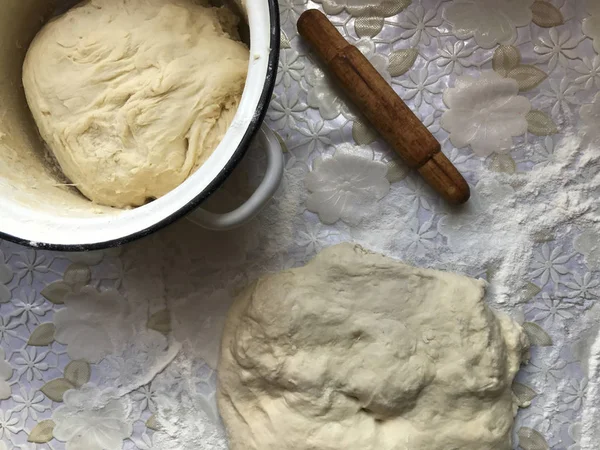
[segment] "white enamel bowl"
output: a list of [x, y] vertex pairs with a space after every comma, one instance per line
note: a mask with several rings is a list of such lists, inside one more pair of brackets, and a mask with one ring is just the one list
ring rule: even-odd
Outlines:
[[[67, 251], [77, 251], [101, 248], [117, 245], [139, 238], [157, 230], [186, 215], [201, 226], [213, 229], [225, 229], [237, 226], [252, 218], [272, 196], [280, 183], [283, 169], [283, 156], [277, 140], [269, 130], [261, 126], [274, 86], [278, 62], [280, 30], [277, 0], [245, 0], [250, 32], [250, 59], [247, 83], [237, 114], [223, 140], [214, 153], [198, 171], [172, 192], [142, 207], [130, 210], [118, 210], [94, 205], [75, 191], [58, 184], [44, 156], [43, 146], [25, 100], [21, 79], [22, 64], [28, 45], [44, 22], [57, 9], [50, 0], [3, 0], [0, 22], [0, 237], [30, 246]], [[243, 156], [250, 142], [255, 137], [261, 140], [268, 157], [266, 175], [261, 185], [248, 201], [237, 210], [223, 215], [216, 215], [199, 209], [199, 205], [222, 184]]]

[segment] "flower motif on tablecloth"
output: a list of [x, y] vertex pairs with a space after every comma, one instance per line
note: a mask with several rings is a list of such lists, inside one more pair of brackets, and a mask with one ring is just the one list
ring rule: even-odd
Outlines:
[[66, 307], [56, 312], [53, 321], [56, 327], [55, 340], [67, 346], [67, 352], [73, 360], [84, 360], [91, 363], [96, 363], [115, 350], [119, 344], [124, 345], [132, 332], [131, 325], [127, 320], [129, 309], [127, 301], [115, 290], [108, 290], [101, 292], [92, 287], [83, 287], [80, 292], [68, 294], [64, 299]]
[[286, 93], [284, 92], [274, 98], [274, 99], [271, 103], [271, 107], [269, 111], [269, 117], [278, 129], [289, 127], [293, 127], [298, 121], [302, 121], [304, 112], [307, 110], [307, 105], [300, 100], [298, 94], [294, 93]]
[[0, 408], [0, 439], [9, 439], [12, 434], [16, 434], [20, 432], [22, 427], [19, 424], [19, 418], [15, 415], [13, 410], [6, 409], [4, 408]]
[[130, 400], [126, 397], [117, 397], [113, 390], [102, 390], [91, 382], [79, 388], [66, 391], [63, 397], [64, 403], [54, 411], [52, 418], [56, 424], [53, 433], [54, 437], [60, 441], [67, 442], [66, 449], [105, 450], [114, 450], [121, 449], [123, 445], [123, 440], [131, 436], [133, 429], [130, 417], [131, 407]]
[[439, 76], [430, 75], [427, 68], [421, 68], [423, 69], [413, 70], [408, 73], [408, 78], [400, 81], [399, 83], [407, 92], [401, 96], [405, 100], [414, 100], [414, 104], [416, 108], [420, 107], [423, 101], [430, 104], [433, 102], [433, 95], [442, 93], [442, 89], [435, 84], [439, 81]]
[[333, 234], [336, 234], [336, 230], [332, 231], [324, 227], [322, 223], [318, 222], [312, 223], [308, 221], [303, 221], [302, 228], [297, 231], [297, 235], [295, 242], [297, 245], [305, 249], [305, 256], [314, 255], [320, 251], [327, 243], [327, 239]]
[[332, 144], [332, 141], [330, 137], [332, 130], [325, 126], [325, 122], [321, 120], [310, 120], [306, 122], [306, 127], [298, 127], [297, 130], [301, 135], [307, 138], [302, 140], [297, 146], [290, 148], [290, 150], [295, 156], [304, 161], [316, 150]]
[[478, 45], [484, 48], [491, 48], [499, 44], [510, 44], [517, 38], [517, 27], [529, 25], [532, 19], [531, 6], [535, 0], [455, 0], [444, 10], [444, 18], [452, 25], [455, 36], [462, 39], [474, 38]]
[[21, 386], [18, 394], [14, 394], [12, 397], [16, 405], [13, 410], [16, 412], [22, 412], [22, 416], [25, 420], [30, 417], [37, 422], [38, 419], [38, 413], [42, 413], [51, 408], [43, 403], [45, 396], [40, 392], [33, 389], [27, 389], [23, 386]]
[[[329, 120], [334, 119], [341, 114], [348, 119], [352, 119], [356, 118], [354, 112], [350, 110], [345, 96], [339, 87], [331, 81], [330, 76], [326, 74], [318, 67], [315, 67], [306, 74], [306, 80], [309, 85], [308, 96], [307, 100], [310, 107], [318, 109], [322, 118]], [[391, 76], [388, 70], [389, 62], [389, 58], [376, 52], [375, 44], [370, 39], [364, 38], [353, 43], [371, 63], [388, 83], [391, 81]]]
[[432, 39], [437, 38], [440, 34], [436, 27], [439, 27], [443, 21], [441, 17], [437, 17], [437, 10], [434, 8], [425, 9], [421, 4], [417, 4], [414, 8], [407, 9], [400, 19], [398, 25], [405, 30], [400, 36], [403, 39], [410, 39], [410, 43], [414, 46], [422, 41], [424, 45], [430, 45]]
[[452, 148], [449, 152], [445, 152], [446, 155], [451, 162], [455, 166], [462, 172], [466, 174], [467, 173], [472, 171], [472, 167], [470, 167], [467, 163], [473, 159], [475, 155], [471, 152], [467, 153], [460, 149]]
[[556, 162], [556, 156], [555, 152], [556, 146], [554, 141], [551, 136], [546, 136], [543, 142], [537, 143], [533, 150], [533, 154], [529, 158], [530, 161], [536, 164], [537, 167], [541, 167], [552, 164]]
[[534, 46], [534, 50], [539, 56], [539, 62], [548, 62], [548, 68], [550, 72], [554, 70], [559, 63], [565, 69], [568, 65], [568, 60], [572, 60], [577, 58], [578, 54], [576, 50], [578, 43], [577, 39], [571, 37], [571, 33], [567, 30], [560, 32], [555, 28], [551, 28], [549, 32], [548, 36], [540, 36]]
[[10, 344], [13, 338], [17, 337], [17, 333], [16, 329], [22, 324], [18, 320], [12, 317], [0, 315], [0, 343]]
[[593, 58], [583, 57], [581, 62], [573, 69], [581, 75], [574, 80], [574, 83], [583, 84], [585, 89], [590, 89], [595, 86], [596, 89], [600, 89], [600, 55]]
[[157, 450], [152, 441], [152, 439], [147, 433], [143, 433], [140, 438], [134, 437], [131, 438], [133, 442], [138, 450]]
[[44, 361], [48, 354], [48, 353], [39, 352], [35, 347], [31, 348], [24, 348], [19, 351], [19, 355], [15, 360], [15, 365], [18, 376], [21, 377], [24, 373], [29, 383], [35, 379], [38, 380], [43, 380], [43, 374], [41, 374], [49, 369], [49, 365]]
[[577, 313], [575, 309], [575, 303], [559, 298], [555, 295], [550, 295], [545, 292], [541, 294], [541, 300], [535, 303], [534, 307], [532, 309], [536, 311], [533, 321], [546, 325], [559, 323], [569, 319], [574, 318]]
[[346, 144], [338, 146], [333, 156], [316, 160], [312, 171], [305, 177], [305, 184], [310, 193], [306, 201], [307, 208], [311, 211], [317, 213], [323, 223], [332, 224], [339, 220], [355, 226], [365, 217], [371, 214], [377, 203], [381, 199], [389, 192], [390, 184], [386, 177], [387, 171], [387, 165], [373, 160], [373, 152], [369, 148], [353, 146]]
[[583, 231], [580, 235], [575, 238], [573, 246], [575, 250], [583, 255], [585, 262], [590, 269], [595, 270], [600, 269], [600, 234], [595, 229], [591, 228]]
[[48, 263], [45, 255], [40, 255], [34, 250], [28, 250], [22, 252], [17, 255], [18, 259], [14, 265], [17, 268], [16, 273], [20, 280], [25, 280], [30, 286], [33, 282], [34, 278], [38, 278], [42, 274], [46, 274], [49, 270]]
[[563, 254], [563, 249], [557, 246], [553, 249], [551, 249], [548, 243], [544, 243], [541, 249], [534, 252], [533, 259], [530, 266], [532, 270], [530, 274], [532, 278], [536, 278], [541, 277], [540, 282], [542, 286], [546, 285], [551, 279], [555, 283], [559, 283], [560, 276], [569, 273], [569, 269], [565, 264], [574, 256], [571, 254]]
[[36, 291], [22, 289], [13, 301], [15, 308], [10, 315], [13, 317], [18, 318], [24, 323], [37, 322], [39, 317], [43, 316], [52, 309], [50, 304], [45, 301], [43, 297], [37, 295]]
[[144, 411], [147, 409], [154, 413], [156, 408], [155, 408], [153, 396], [153, 392], [150, 387], [150, 385], [145, 385], [131, 393], [131, 397], [133, 401], [138, 402], [139, 410]]
[[430, 132], [434, 134], [438, 132], [441, 127], [438, 120], [436, 120], [436, 109], [429, 114], [425, 114], [419, 111], [418, 115], [424, 125], [428, 128]]
[[511, 149], [513, 143], [512, 138], [524, 134], [528, 127], [526, 116], [532, 108], [528, 98], [518, 95], [519, 87], [515, 80], [502, 77], [493, 71], [484, 71], [478, 79], [468, 75], [461, 76], [456, 80], [454, 88], [447, 89], [443, 96], [444, 101], [449, 110], [442, 115], [441, 122], [442, 127], [450, 133], [450, 140], [455, 147], [460, 148], [470, 145], [475, 153], [480, 156], [487, 156], [495, 152], [505, 152]]
[[582, 380], [570, 380], [564, 387], [562, 398], [563, 403], [559, 407], [560, 411], [571, 410], [578, 411], [581, 407], [585, 399], [588, 382], [587, 378], [583, 378]]
[[593, 40], [594, 49], [595, 49], [597, 53], [600, 53], [600, 3], [596, 0], [587, 0], [586, 9], [590, 16], [584, 19], [583, 24], [583, 33], [591, 39]]
[[395, 15], [409, 6], [413, 0], [378, 0], [374, 1], [370, 0], [314, 0], [318, 3], [322, 3], [324, 11], [328, 14], [338, 14], [345, 10], [351, 15], [355, 17], [390, 17]]
[[399, 190], [404, 200], [411, 204], [414, 209], [423, 208], [427, 210], [431, 210], [433, 204], [438, 196], [431, 186], [427, 183], [418, 175], [412, 174], [405, 178], [399, 188]]
[[408, 254], [418, 258], [422, 258], [429, 254], [435, 248], [435, 244], [434, 240], [438, 233], [437, 229], [433, 225], [433, 217], [421, 224], [418, 217], [414, 216], [409, 221], [408, 226], [398, 233], [398, 240], [399, 244]]
[[566, 113], [571, 114], [571, 105], [579, 104], [579, 101], [575, 95], [580, 89], [577, 85], [572, 82], [570, 78], [564, 77], [560, 82], [556, 79], [550, 79], [549, 81], [550, 89], [541, 89], [541, 96], [547, 99], [549, 104], [552, 104], [552, 115], [556, 117]]
[[578, 273], [572, 273], [573, 281], [560, 281], [568, 290], [566, 296], [569, 298], [577, 300], [589, 300], [598, 298], [600, 295], [600, 280], [589, 272], [582, 275]]
[[5, 359], [6, 357], [4, 349], [0, 347], [0, 400], [8, 399], [11, 395], [11, 387], [9, 381], [13, 373], [13, 369], [9, 363]]
[[306, 7], [306, 0], [280, 0], [279, 3], [280, 16], [282, 23], [291, 23], [295, 24], [298, 18], [303, 11]]
[[467, 48], [464, 41], [457, 41], [453, 43], [448, 42], [442, 47], [438, 49], [437, 66], [445, 68], [445, 73], [454, 73], [458, 75], [462, 75], [464, 68], [469, 67], [473, 64], [465, 60], [473, 55], [475, 48]]
[[280, 52], [279, 68], [276, 80], [276, 84], [280, 84], [283, 80], [283, 86], [288, 89], [292, 84], [292, 80], [296, 81], [300, 81], [304, 73], [305, 66], [304, 62], [300, 59], [299, 55], [295, 50], [289, 49]]
[[580, 109], [580, 117], [583, 123], [582, 131], [589, 140], [594, 141], [598, 141], [600, 144], [600, 130], [598, 126], [600, 122], [600, 93], [597, 93], [592, 103], [583, 105]]

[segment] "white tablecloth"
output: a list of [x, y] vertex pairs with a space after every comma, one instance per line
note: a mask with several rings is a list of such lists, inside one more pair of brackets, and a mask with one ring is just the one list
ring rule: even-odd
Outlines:
[[[122, 249], [72, 255], [29, 249], [3, 241], [0, 250], [0, 449], [223, 449], [227, 447], [214, 400], [219, 333], [224, 314], [236, 290], [262, 273], [301, 265], [326, 245], [352, 240], [415, 264], [463, 272], [490, 280], [490, 302], [523, 322], [534, 343], [531, 363], [523, 370], [514, 389], [518, 398], [531, 407], [519, 411], [513, 447], [527, 450], [596, 448], [594, 404], [598, 404], [598, 297], [600, 293], [600, 230], [597, 207], [600, 109], [600, 1], [466, 0], [391, 0], [386, 2], [357, 0], [281, 0], [282, 46], [276, 90], [266, 121], [285, 142], [286, 170], [284, 184], [271, 204], [255, 221], [241, 229], [223, 233], [206, 232], [185, 221]], [[342, 32], [358, 46], [443, 144], [443, 150], [468, 178], [474, 193], [468, 208], [450, 209], [414, 175], [409, 173], [341, 96], [298, 35], [294, 25], [301, 11], [311, 7], [323, 8]], [[218, 206], [240, 203], [260, 178], [261, 152], [252, 150], [218, 197]]]

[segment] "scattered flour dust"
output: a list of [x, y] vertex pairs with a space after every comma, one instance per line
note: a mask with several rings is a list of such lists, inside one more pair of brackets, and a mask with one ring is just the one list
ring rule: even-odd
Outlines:
[[582, 450], [597, 450], [600, 439], [600, 428], [598, 425], [600, 422], [600, 383], [596, 382], [600, 379], [600, 333], [597, 334], [595, 342], [591, 345], [588, 363], [588, 378], [591, 382], [589, 383], [586, 400], [583, 404], [582, 418], [581, 439], [580, 445]]
[[152, 437], [153, 450], [228, 450], [225, 431], [218, 414], [214, 395], [207, 396], [203, 389], [204, 385], [199, 374], [206, 373], [207, 367], [203, 365], [202, 361], [190, 359], [185, 353], [181, 353], [170, 366], [153, 381], [151, 388], [154, 393], [156, 412], [156, 417], [159, 428]]
[[[412, 250], [411, 244], [419, 239], [415, 229], [423, 226], [422, 222], [415, 225], [405, 224], [404, 217], [412, 217], [410, 210], [418, 200], [401, 190], [392, 191], [384, 200], [380, 215], [349, 231], [355, 241], [369, 248], [401, 259], [412, 264], [465, 273], [477, 277], [486, 276], [490, 282], [489, 297], [497, 308], [509, 310], [524, 301], [523, 294], [534, 249], [543, 242], [558, 241], [574, 227], [585, 228], [598, 225], [600, 218], [596, 207], [600, 193], [600, 175], [597, 168], [600, 161], [600, 154], [594, 146], [584, 144], [579, 136], [573, 134], [563, 137], [556, 147], [553, 159], [544, 165], [539, 165], [530, 170], [511, 174], [494, 172], [484, 168], [478, 175], [480, 182], [472, 189], [472, 197], [467, 204], [459, 207], [435, 206], [430, 208], [441, 217], [437, 223], [439, 235], [436, 246], [420, 253]], [[422, 193], [421, 199], [427, 199], [428, 187], [421, 186]]]
[[[600, 174], [594, 174], [590, 179], [583, 174], [596, 167], [600, 159], [600, 154], [592, 148], [583, 146], [580, 138], [575, 135], [567, 136], [558, 144], [554, 162], [525, 173], [511, 175], [490, 173], [490, 179], [483, 178], [477, 186], [477, 194], [484, 203], [487, 213], [480, 216], [478, 228], [492, 230], [489, 240], [479, 247], [475, 262], [488, 261], [495, 265], [491, 278], [492, 295], [497, 303], [513, 305], [523, 300], [520, 295], [529, 267], [534, 247], [540, 243], [558, 239], [575, 227], [597, 226], [600, 220], [597, 209], [597, 192], [600, 186]], [[458, 258], [471, 255], [453, 254]], [[471, 238], [467, 235], [463, 235], [465, 241]]]
[[[552, 159], [529, 170], [512, 174], [493, 172], [488, 169], [478, 170], [479, 181], [468, 204], [454, 209], [433, 201], [425, 211], [431, 216], [416, 223], [417, 229], [430, 219], [430, 228], [439, 232], [433, 249], [414, 251], [415, 224], [405, 221], [415, 204], [435, 195], [418, 185], [424, 196], [420, 199], [414, 195], [415, 189], [402, 190], [401, 183], [394, 184], [389, 195], [381, 201], [380, 214], [365, 221], [358, 227], [345, 229], [339, 223], [337, 236], [416, 265], [467, 273], [473, 276], [486, 276], [490, 282], [489, 298], [495, 307], [514, 313], [526, 299], [523, 289], [528, 279], [532, 256], [543, 243], [552, 241], [568, 243], [566, 236], [583, 229], [599, 229], [600, 219], [597, 203], [600, 193], [600, 153], [596, 144], [589, 145], [573, 134], [560, 138], [556, 145]], [[153, 436], [153, 449], [170, 450], [206, 449], [227, 450], [226, 438], [214, 400], [216, 377], [214, 373], [218, 343], [198, 338], [204, 332], [186, 317], [186, 311], [193, 313], [201, 327], [212, 331], [221, 323], [234, 286], [241, 286], [265, 272], [289, 268], [287, 260], [278, 258], [292, 247], [287, 239], [277, 239], [278, 233], [289, 236], [289, 223], [298, 217], [297, 202], [302, 194], [299, 188], [281, 197], [281, 203], [292, 201], [295, 207], [288, 211], [282, 207], [276, 208], [276, 215], [268, 211], [258, 218], [269, 227], [247, 227], [222, 237], [224, 242], [213, 242], [215, 234], [205, 235], [191, 224], [180, 223], [152, 237], [157, 255], [144, 263], [162, 265], [167, 302], [172, 309], [174, 332], [183, 347], [174, 362], [156, 377], [151, 386], [156, 404], [156, 418], [161, 428]], [[590, 381], [600, 376], [600, 339], [588, 345]], [[584, 431], [587, 423], [591, 433], [600, 417], [592, 402], [586, 401], [583, 407]], [[588, 447], [582, 439], [582, 448], [592, 449], [599, 437], [594, 435]], [[594, 385], [588, 393], [600, 399], [600, 388]], [[289, 182], [301, 181], [304, 173], [297, 173]], [[231, 249], [221, 256], [219, 249]]]

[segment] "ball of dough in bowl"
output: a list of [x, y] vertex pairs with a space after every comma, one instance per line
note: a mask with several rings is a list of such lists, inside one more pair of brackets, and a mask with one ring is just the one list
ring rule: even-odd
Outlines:
[[230, 436], [231, 450], [511, 450], [511, 426], [516, 408], [511, 389], [512, 381], [528, 352], [528, 340], [522, 328], [508, 317], [494, 314], [483, 301], [485, 282], [450, 273], [415, 268], [349, 244], [344, 244], [324, 250], [308, 266], [261, 278], [238, 297], [228, 316], [223, 336], [221, 361], [219, 367], [219, 407]]
[[179, 185], [209, 157], [222, 139], [234, 116], [242, 94], [247, 74], [249, 50], [239, 39], [237, 28], [238, 19], [229, 9], [204, 6], [193, 0], [88, 0], [47, 24], [36, 37], [28, 51], [23, 70], [23, 81], [28, 103], [43, 138], [55, 156], [63, 172], [85, 196], [97, 203], [120, 208], [142, 205], [149, 200], [164, 195]]

